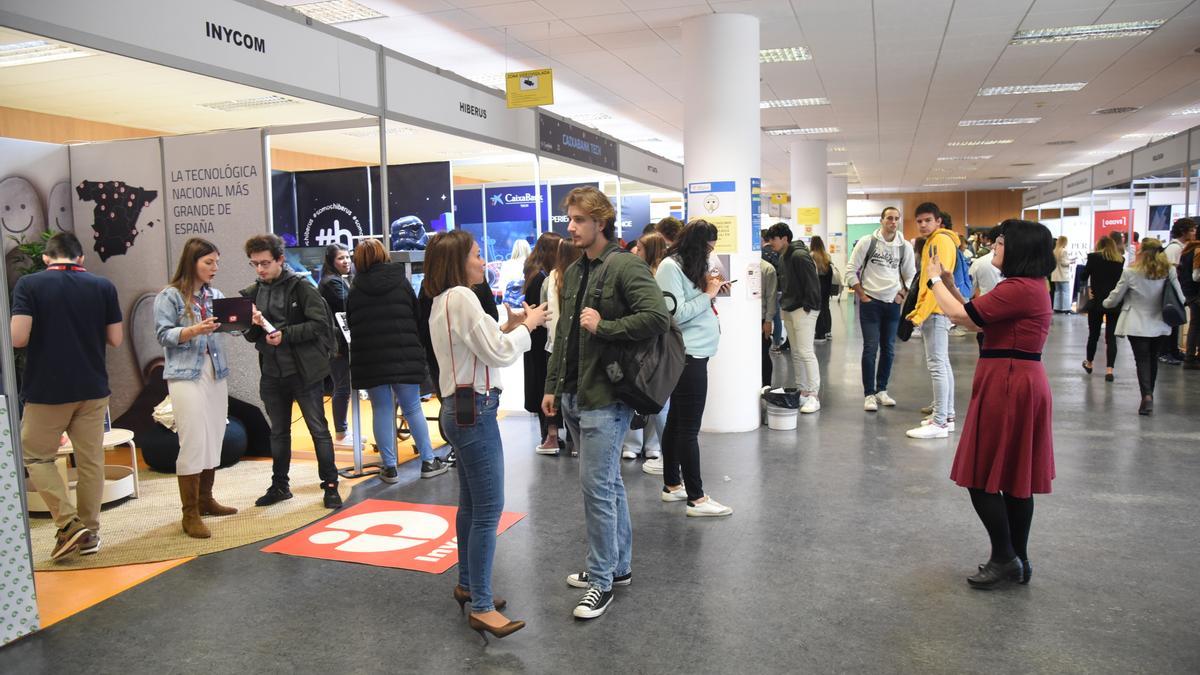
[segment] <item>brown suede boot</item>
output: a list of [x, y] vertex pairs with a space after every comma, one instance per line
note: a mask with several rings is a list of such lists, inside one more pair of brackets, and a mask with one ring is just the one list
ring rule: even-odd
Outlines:
[[199, 498], [200, 474], [177, 476], [182, 506], [182, 528], [187, 535], [194, 538], [211, 538], [211, 533], [201, 519], [198, 506]]
[[215, 475], [215, 469], [206, 469], [201, 472], [199, 480], [199, 510], [201, 516], [224, 516], [236, 514], [238, 509], [222, 505], [215, 500], [212, 493]]

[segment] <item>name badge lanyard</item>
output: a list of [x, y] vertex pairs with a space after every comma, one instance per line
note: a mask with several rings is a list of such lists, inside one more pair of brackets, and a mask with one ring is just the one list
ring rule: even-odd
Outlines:
[[[451, 332], [449, 302], [450, 300], [450, 295], [446, 295], [445, 311], [447, 326], [448, 345], [452, 362], [452, 370], [456, 388], [464, 385], [458, 382], [456, 362], [454, 354], [454, 346]], [[485, 380], [487, 389], [490, 393], [490, 367], [485, 366]], [[475, 357], [474, 369], [472, 375], [471, 389], [474, 390], [475, 384], [475, 374], [478, 368], [478, 357]]]

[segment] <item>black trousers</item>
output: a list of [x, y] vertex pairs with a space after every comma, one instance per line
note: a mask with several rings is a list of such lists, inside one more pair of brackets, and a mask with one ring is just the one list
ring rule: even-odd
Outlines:
[[1106, 367], [1112, 368], [1115, 363], [1117, 352], [1117, 343], [1115, 333], [1116, 324], [1120, 312], [1120, 308], [1106, 309], [1101, 306], [1099, 302], [1092, 301], [1096, 303], [1089, 308], [1088, 315], [1089, 334], [1087, 344], [1087, 362], [1094, 361], [1103, 322], [1106, 351]]
[[670, 406], [662, 439], [664, 485], [680, 485], [681, 471], [689, 502], [704, 497], [700, 467], [700, 456], [698, 438], [707, 395], [707, 358], [696, 358], [688, 356], [682, 373], [670, 399]]
[[772, 338], [765, 335], [762, 339], [762, 387], [770, 386], [773, 376], [773, 364], [771, 360], [770, 349], [772, 345]]
[[315, 447], [320, 479], [324, 485], [337, 485], [338, 478], [331, 435], [324, 411], [323, 396], [323, 379], [307, 384], [296, 374], [282, 378], [262, 375], [260, 379], [260, 392], [271, 426], [271, 450], [273, 462], [272, 484], [278, 487], [288, 487], [291, 456], [291, 417], [293, 400], [298, 404]]
[[1161, 337], [1159, 345], [1160, 355], [1173, 357], [1178, 356], [1179, 350], [1179, 344], [1180, 326], [1172, 327], [1170, 335]]
[[1161, 337], [1152, 337], [1127, 336], [1133, 351], [1141, 395], [1153, 395], [1158, 367], [1159, 344]]
[[1200, 357], [1200, 301], [1193, 301], [1190, 305], [1190, 321], [1188, 325], [1187, 340], [1186, 346], [1187, 352], [1187, 356], [1193, 359]]

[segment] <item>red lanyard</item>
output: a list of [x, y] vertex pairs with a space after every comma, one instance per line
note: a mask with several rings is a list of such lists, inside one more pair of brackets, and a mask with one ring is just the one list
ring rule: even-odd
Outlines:
[[56, 263], [47, 266], [46, 271], [63, 271], [82, 272], [86, 272], [86, 270], [83, 266], [73, 263]]
[[[450, 294], [447, 292], [445, 300], [445, 305], [444, 309], [447, 325], [448, 344], [452, 361], [452, 374], [453, 372], [456, 387], [461, 386], [457, 379], [457, 369], [454, 354], [454, 346], [451, 333], [449, 304]], [[475, 363], [472, 378], [471, 387], [473, 391], [475, 387], [475, 374], [478, 368], [478, 357], [475, 355]], [[490, 367], [485, 367], [485, 374], [487, 390], [490, 392]]]
[[208, 294], [207, 289], [202, 289], [199, 300], [197, 304], [201, 320], [207, 320], [207, 308]]

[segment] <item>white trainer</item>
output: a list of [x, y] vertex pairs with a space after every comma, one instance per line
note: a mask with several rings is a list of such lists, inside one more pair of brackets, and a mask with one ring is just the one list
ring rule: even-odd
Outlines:
[[663, 459], [659, 456], [658, 458], [648, 459], [642, 464], [642, 471], [647, 474], [654, 475], [662, 475], [663, 471]]
[[817, 396], [810, 396], [804, 398], [803, 402], [800, 408], [800, 412], [804, 414], [814, 413], [821, 409], [821, 405]]
[[950, 430], [949, 425], [939, 425], [935, 423], [919, 426], [913, 429], [906, 431], [906, 435], [911, 438], [918, 439], [931, 439], [948, 438]]
[[664, 486], [660, 494], [661, 501], [669, 503], [674, 502], [687, 501], [687, 496], [686, 489], [682, 486], [673, 491]]
[[869, 395], [865, 397], [864, 404], [864, 410], [872, 412], [877, 411], [879, 407], [879, 403], [875, 395]]
[[686, 515], [690, 517], [719, 517], [731, 515], [733, 512], [731, 508], [721, 504], [710, 497], [703, 502], [696, 504], [690, 504], [687, 506]]
[[631, 449], [626, 449], [622, 451], [622, 459], [636, 459], [638, 455], [637, 456], [637, 452]]
[[879, 404], [883, 406], [892, 407], [897, 405], [897, 402], [889, 396], [886, 390], [875, 393], [875, 396]]
[[[955, 431], [956, 427], [956, 418], [950, 417], [947, 421], [946, 426], [949, 431]], [[934, 423], [934, 419], [931, 415], [922, 420], [921, 423], [922, 426], [926, 426], [930, 425]]]

